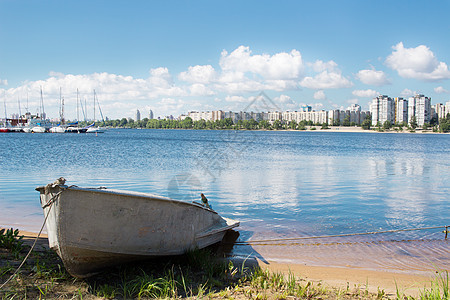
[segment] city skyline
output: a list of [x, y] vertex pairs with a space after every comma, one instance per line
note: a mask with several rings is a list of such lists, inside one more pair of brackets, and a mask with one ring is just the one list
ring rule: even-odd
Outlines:
[[[0, 8], [0, 98], [5, 102], [8, 115], [19, 112], [19, 101], [23, 114], [27, 105], [31, 113], [38, 111], [41, 85], [44, 93], [45, 110], [48, 116], [58, 116], [60, 87], [65, 101], [65, 112], [68, 119], [76, 119], [76, 88], [91, 115], [94, 88], [104, 114], [111, 119], [134, 116], [136, 109], [147, 112], [152, 109], [156, 116], [178, 115], [194, 110], [219, 110], [240, 111], [263, 90], [283, 110], [294, 110], [304, 104], [312, 105], [315, 110], [343, 109], [356, 102], [366, 111], [374, 96], [385, 95], [407, 98], [416, 94], [423, 94], [431, 98], [433, 103], [445, 103], [450, 100], [450, 42], [446, 37], [450, 28], [445, 14], [450, 8], [448, 1], [437, 1], [432, 4], [406, 1], [371, 3], [356, 1], [305, 3], [290, 1], [279, 3], [249, 1], [223, 3], [170, 1], [166, 3], [126, 2], [46, 1], [41, 3], [1, 1]], [[421, 16], [412, 23], [409, 19], [414, 16]]]

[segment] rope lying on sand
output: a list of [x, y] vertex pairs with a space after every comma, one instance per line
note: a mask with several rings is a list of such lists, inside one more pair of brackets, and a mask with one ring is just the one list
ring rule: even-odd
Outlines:
[[[26, 261], [32, 252], [41, 234], [46, 222], [51, 210], [53, 204], [59, 196], [61, 193], [74, 186], [70, 186], [66, 188], [61, 187], [61, 191], [60, 191], [53, 196], [42, 208], [44, 208], [49, 207], [49, 208], [46, 215], [45, 216], [44, 220], [39, 232], [34, 241], [29, 251], [25, 257], [22, 262], [13, 274], [0, 286], [0, 290], [8, 283], [10, 282], [19, 271]], [[47, 185], [45, 192], [46, 193], [48, 193], [48, 187]]]
[[329, 238], [342, 237], [355, 236], [368, 235], [388, 233], [411, 231], [425, 230], [436, 229], [444, 228], [445, 238], [446, 240], [449, 230], [450, 226], [437, 226], [431, 227], [413, 228], [393, 230], [376, 231], [370, 232], [354, 233], [344, 234], [328, 235], [314, 236], [310, 236], [290, 238], [266, 239], [258, 240], [242, 241], [238, 241], [233, 244], [237, 245], [243, 245], [262, 244], [274, 242], [299, 241], [298, 240], [314, 239]]

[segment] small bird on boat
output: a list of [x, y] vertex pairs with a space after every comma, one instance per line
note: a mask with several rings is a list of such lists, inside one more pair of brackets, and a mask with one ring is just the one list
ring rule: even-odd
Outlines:
[[206, 207], [210, 208], [210, 206], [208, 202], [208, 200], [204, 194], [202, 192], [201, 194], [201, 199], [203, 203]]

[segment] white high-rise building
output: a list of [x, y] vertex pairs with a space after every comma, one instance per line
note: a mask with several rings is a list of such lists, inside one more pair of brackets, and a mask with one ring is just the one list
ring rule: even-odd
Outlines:
[[338, 110], [332, 110], [328, 111], [328, 124], [332, 126], [337, 123], [339, 123], [340, 118], [339, 115], [340, 111]]
[[408, 117], [410, 122], [412, 117], [415, 116], [418, 126], [422, 126], [426, 123], [430, 123], [431, 119], [431, 98], [419, 94], [415, 96], [408, 99]]
[[444, 114], [445, 112], [444, 117], [446, 117], [450, 112], [450, 101], [448, 101], [447, 103], [446, 101], [445, 109]]
[[394, 123], [400, 123], [404, 122], [408, 123], [408, 100], [405, 99], [401, 97], [396, 97], [395, 99], [394, 97], [395, 105], [395, 116]]
[[152, 110], [150, 110], [149, 113], [149, 119], [154, 119], [154, 114]]
[[139, 109], [137, 109], [135, 115], [135, 119], [136, 121], [140, 121], [141, 118]]
[[372, 117], [372, 126], [376, 126], [379, 121], [382, 125], [386, 121], [390, 121], [392, 125], [394, 122], [395, 108], [393, 99], [385, 95], [381, 95], [373, 99], [370, 105], [370, 109]]
[[216, 121], [224, 119], [224, 112], [220, 110], [216, 111], [212, 111], [212, 121]]
[[346, 109], [350, 111], [350, 112], [354, 112], [361, 111], [361, 106], [357, 104], [353, 104]]
[[282, 120], [282, 113], [277, 111], [273, 112], [268, 112], [268, 120], [271, 124], [275, 121], [277, 120], [280, 121]]

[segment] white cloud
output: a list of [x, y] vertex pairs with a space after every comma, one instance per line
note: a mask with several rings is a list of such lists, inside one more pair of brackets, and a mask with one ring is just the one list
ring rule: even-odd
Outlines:
[[326, 96], [323, 90], [320, 90], [315, 92], [313, 98], [314, 96], [314, 99], [318, 100], [322, 100], [326, 99]]
[[324, 105], [323, 103], [316, 103], [312, 104], [312, 106], [313, 110], [319, 111], [323, 109]]
[[369, 70], [365, 69], [367, 70], [361, 70], [356, 74], [356, 78], [362, 82], [362, 83], [370, 85], [382, 86], [383, 85], [390, 84], [390, 82], [387, 78], [385, 73], [382, 71], [377, 71], [373, 69]]
[[217, 75], [215, 70], [214, 69], [211, 65], [198, 65], [196, 66], [190, 66], [186, 72], [181, 72], [178, 77], [180, 80], [195, 83], [207, 84], [215, 80]]
[[298, 107], [298, 105], [290, 96], [282, 94], [278, 97], [276, 97], [273, 99], [274, 103], [278, 106], [283, 110], [289, 110]]
[[295, 104], [295, 103], [290, 96], [286, 95], [282, 94], [284, 95], [280, 95], [279, 97], [275, 97], [274, 100], [274, 101], [279, 102], [283, 104]]
[[0, 86], [7, 86], [8, 85], [8, 81], [5, 79], [0, 79]]
[[65, 74], [63, 73], [54, 71], [50, 71], [48, 75], [51, 77], [56, 77], [60, 78], [65, 76]]
[[378, 92], [374, 90], [369, 89], [365, 90], [355, 90], [351, 93], [354, 95], [358, 97], [366, 97], [371, 98], [375, 97], [379, 95], [379, 92]]
[[[147, 79], [149, 83], [153, 86], [163, 88], [167, 88], [173, 85], [173, 79], [171, 75], [170, 74], [168, 69], [164, 67], [158, 67], [160, 68], [152, 69], [150, 70], [150, 74], [151, 76]], [[133, 78], [129, 78], [130, 80]]]
[[248, 92], [252, 92], [264, 90], [266, 86], [261, 82], [255, 80], [251, 80], [246, 78], [244, 80], [240, 81], [235, 81], [219, 83], [214, 85], [214, 89], [215, 89], [220, 92], [224, 92], [230, 94], [238, 94]]
[[450, 72], [446, 63], [438, 61], [433, 52], [425, 45], [421, 45], [415, 48], [405, 48], [402, 42], [392, 47], [394, 51], [386, 59], [386, 65], [394, 70], [396, 70], [401, 77], [417, 79], [427, 81], [437, 81], [445, 79], [450, 79]]
[[203, 84], [198, 83], [194, 83], [196, 84], [191, 85], [189, 89], [191, 97], [192, 96], [210, 96], [215, 95], [215, 92], [208, 87]]
[[225, 101], [230, 102], [237, 102], [239, 103], [250, 102], [249, 98], [248, 98], [241, 96], [226, 96], [225, 99]]
[[446, 94], [450, 93], [450, 91], [446, 89], [441, 86], [434, 88], [434, 91], [439, 94]]
[[353, 99], [348, 99], [346, 102], [349, 104], [358, 104], [359, 103], [359, 99], [355, 99], [357, 98]]
[[326, 70], [332, 72], [339, 72], [337, 66], [339, 66], [335, 62], [331, 60], [327, 62], [323, 62], [322, 60], [316, 60], [316, 62], [312, 63], [308, 63], [308, 66], [312, 67], [315, 72], [318, 73], [322, 72]]
[[343, 88], [347, 88], [353, 86], [353, 83], [342, 75], [340, 72], [330, 72], [326, 70], [314, 77], [305, 77], [300, 83], [301, 86], [312, 89], [324, 89]]
[[417, 93], [414, 91], [410, 90], [406, 88], [400, 93], [403, 96], [407, 97], [408, 96], [413, 96]]
[[238, 72], [245, 73], [250, 72], [258, 75], [266, 79], [295, 79], [300, 77], [303, 69], [303, 62], [300, 52], [294, 49], [289, 53], [283, 52], [272, 55], [265, 54], [261, 55], [253, 55], [249, 47], [240, 46], [229, 54], [226, 50], [222, 51], [219, 64], [224, 72]]
[[177, 114], [180, 114], [187, 111], [188, 107], [186, 106], [186, 102], [180, 99], [168, 98], [163, 98], [155, 104], [157, 104], [156, 112], [161, 116], [165, 116], [172, 115], [177, 116]]

